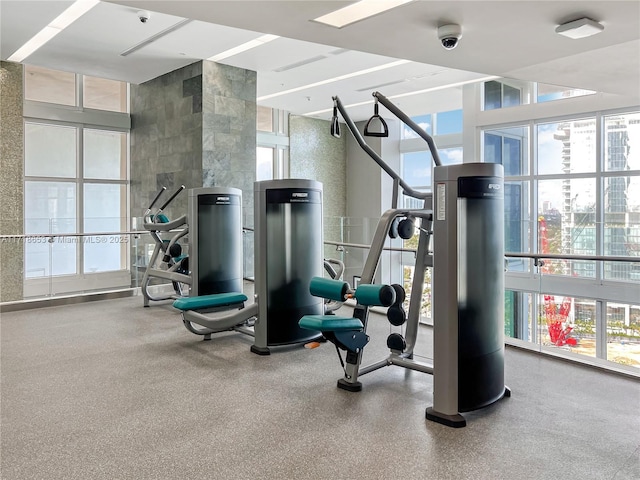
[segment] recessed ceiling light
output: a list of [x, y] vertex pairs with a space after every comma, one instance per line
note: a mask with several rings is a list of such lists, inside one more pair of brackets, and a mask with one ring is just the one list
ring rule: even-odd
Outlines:
[[345, 7], [314, 19], [313, 21], [325, 24], [336, 28], [340, 28], [384, 12], [410, 2], [414, 0], [362, 0]]
[[585, 17], [558, 26], [555, 30], [556, 33], [574, 39], [578, 39], [588, 37], [599, 33], [604, 30], [604, 26], [601, 24], [595, 21]]
[[264, 44], [277, 39], [281, 37], [268, 34], [242, 44], [220, 53], [208, 58], [208, 60], [216, 62], [241, 53], [260, 46]]
[[305, 85], [256, 98], [258, 102], [284, 95], [328, 84], [362, 75], [368, 74], [402, 65], [411, 62], [408, 60], [398, 60], [393, 62], [392, 62], [343, 75]]
[[28, 57], [67, 27], [99, 3], [99, 0], [77, 0], [57, 17], [46, 26], [23, 45], [6, 60], [16, 62], [21, 62]]
[[[458, 82], [452, 84], [444, 85], [395, 95], [389, 96], [386, 98], [392, 99], [396, 99], [421, 94], [462, 86], [464, 85], [494, 80], [501, 77], [495, 76], [489, 76], [476, 79]], [[300, 114], [304, 116], [313, 116], [329, 112], [333, 109], [330, 108], [311, 112]], [[345, 105], [345, 108], [352, 108], [373, 103], [373, 100], [366, 101]]]

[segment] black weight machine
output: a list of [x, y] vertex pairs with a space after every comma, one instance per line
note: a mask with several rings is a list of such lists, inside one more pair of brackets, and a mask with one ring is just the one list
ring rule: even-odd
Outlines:
[[[357, 301], [352, 318], [327, 315], [308, 315], [299, 320], [302, 327], [322, 331], [325, 337], [336, 345], [345, 374], [338, 382], [339, 388], [356, 393], [363, 388], [358, 376], [392, 365], [431, 374], [434, 379], [433, 406], [426, 409], [426, 419], [454, 427], [463, 427], [467, 423], [461, 413], [483, 408], [511, 394], [504, 384], [504, 304], [503, 173], [501, 165], [480, 163], [443, 166], [432, 138], [382, 94], [374, 91], [375, 105], [374, 115], [365, 126], [365, 135], [384, 137], [389, 131], [378, 111], [378, 101], [426, 141], [435, 164], [432, 193], [421, 192], [410, 187], [365, 141], [337, 96], [333, 97], [334, 105], [330, 134], [340, 137], [339, 112], [358, 144], [393, 180], [392, 208], [383, 214], [378, 224], [364, 267], [359, 288], [373, 284], [387, 235], [410, 238], [417, 223], [419, 237], [408, 313], [403, 310], [404, 288], [400, 285], [390, 285], [396, 295], [384, 301], [362, 300], [341, 281], [329, 286], [316, 280], [311, 285], [311, 294], [340, 301], [352, 296]], [[362, 354], [369, 339], [367, 332], [369, 308], [374, 305], [387, 306], [387, 318], [393, 326], [406, 325], [405, 335], [393, 333], [387, 338], [388, 357], [367, 366], [361, 366]], [[416, 360], [413, 355], [418, 333], [421, 300], [426, 268], [433, 268], [432, 280], [434, 356], [432, 364]], [[396, 208], [400, 186], [404, 195], [423, 201], [423, 207], [416, 209]], [[341, 350], [346, 351], [346, 362], [342, 361]], [[433, 240], [433, 253], [429, 250]]]

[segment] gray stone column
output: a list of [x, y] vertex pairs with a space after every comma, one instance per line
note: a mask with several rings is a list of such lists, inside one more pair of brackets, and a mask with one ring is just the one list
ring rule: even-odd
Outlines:
[[253, 71], [207, 61], [203, 61], [203, 132], [202, 155], [202, 186], [221, 186], [239, 188], [243, 193], [243, 214], [245, 227], [253, 227], [253, 187], [256, 177], [256, 110], [257, 74]]
[[[253, 219], [253, 184], [255, 180], [256, 160], [256, 72], [207, 61], [200, 61], [139, 85], [131, 85], [131, 113], [132, 119], [131, 142], [131, 216], [139, 217], [155, 194], [163, 185], [172, 190], [183, 184], [188, 188], [207, 186], [239, 187], [243, 192], [243, 209], [245, 218]], [[167, 211], [172, 219], [186, 212], [187, 195], [181, 194]]]
[[[23, 205], [23, 166], [24, 158], [23, 138], [24, 134], [23, 121], [23, 65], [7, 62], [0, 62], [0, 173], [0, 205], [2, 209], [0, 216], [0, 235], [20, 235], [24, 233], [23, 220], [24, 216]], [[24, 245], [21, 240], [0, 242], [0, 302], [23, 300], [24, 259]]]

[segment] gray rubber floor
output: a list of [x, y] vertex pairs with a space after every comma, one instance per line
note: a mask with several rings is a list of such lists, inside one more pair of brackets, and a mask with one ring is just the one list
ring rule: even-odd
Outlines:
[[[352, 394], [335, 388], [342, 371], [332, 344], [324, 344], [317, 349], [287, 348], [264, 358], [250, 353], [251, 338], [237, 333], [221, 333], [208, 343], [184, 329], [178, 313], [166, 304], [143, 309], [141, 296], [75, 305], [1, 314], [1, 478], [8, 479], [439, 479], [640, 479], [640, 382], [514, 349], [506, 351], [506, 379], [514, 395], [482, 411], [467, 414], [468, 427], [454, 430], [425, 420], [425, 409], [432, 399], [432, 377], [390, 366], [362, 377], [364, 391]], [[388, 327], [383, 318], [371, 318], [372, 344], [366, 348], [369, 360], [382, 359]], [[429, 328], [421, 329], [418, 353], [429, 355]]]

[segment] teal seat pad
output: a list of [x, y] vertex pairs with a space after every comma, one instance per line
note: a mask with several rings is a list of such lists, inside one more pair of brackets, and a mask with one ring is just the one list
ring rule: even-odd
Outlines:
[[201, 296], [180, 298], [174, 301], [173, 306], [178, 309], [183, 311], [190, 310], [197, 310], [231, 305], [247, 301], [247, 297], [246, 294], [235, 292], [215, 294]]
[[359, 319], [350, 317], [341, 317], [333, 315], [306, 315], [301, 318], [298, 325], [302, 328], [324, 332], [354, 331], [358, 331], [364, 328], [362, 323]]

